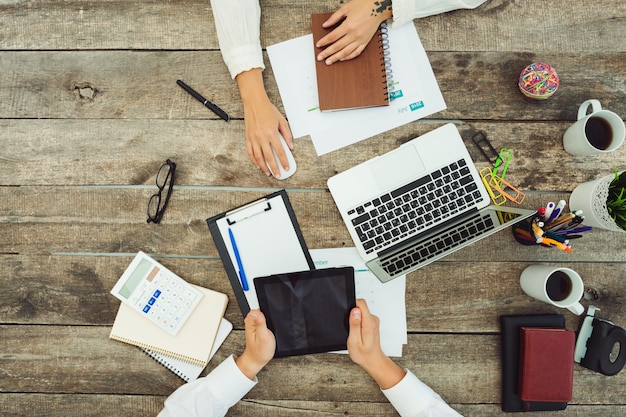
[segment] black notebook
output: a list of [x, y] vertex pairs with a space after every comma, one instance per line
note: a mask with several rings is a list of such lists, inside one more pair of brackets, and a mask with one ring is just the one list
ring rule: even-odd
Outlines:
[[553, 314], [544, 314], [542, 315], [508, 315], [500, 316], [501, 331], [502, 359], [502, 410], [506, 412], [545, 411], [564, 410], [567, 406], [567, 402], [533, 402], [521, 400], [518, 394], [519, 360], [520, 348], [520, 330], [522, 326], [527, 327], [542, 327], [565, 328], [565, 321], [563, 315]]

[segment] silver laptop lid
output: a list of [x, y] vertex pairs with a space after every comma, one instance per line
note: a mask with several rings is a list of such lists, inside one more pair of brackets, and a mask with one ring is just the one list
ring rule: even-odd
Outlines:
[[455, 125], [447, 124], [405, 143], [395, 150], [369, 160], [328, 179], [328, 186], [359, 253], [366, 261], [375, 259], [379, 252], [421, 233], [435, 227], [438, 223], [431, 223], [397, 238], [391, 243], [386, 242], [373, 247], [368, 243], [365, 248], [361, 238], [363, 231], [359, 230], [355, 226], [359, 216], [368, 214], [373, 199], [416, 181], [456, 161], [463, 160], [477, 187], [478, 203], [473, 203], [452, 214], [459, 215], [473, 208], [481, 208], [489, 204], [489, 196]]

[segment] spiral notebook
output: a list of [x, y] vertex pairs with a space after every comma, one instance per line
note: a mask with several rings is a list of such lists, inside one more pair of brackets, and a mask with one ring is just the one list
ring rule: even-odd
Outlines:
[[[389, 105], [388, 74], [386, 23], [383, 22], [362, 53], [356, 58], [327, 65], [322, 61], [315, 60], [319, 105], [320, 111], [329, 111]], [[325, 28], [321, 26], [333, 13], [311, 14], [313, 40], [314, 44], [320, 39], [332, 31], [335, 27]], [[324, 49], [314, 46], [315, 58]]]
[[[195, 380], [199, 377], [206, 366], [198, 365], [178, 359], [174, 357], [149, 350], [150, 349], [143, 349], [144, 352], [182, 379], [187, 382]], [[233, 325], [227, 319], [222, 319], [215, 342], [214, 343], [209, 358], [210, 361], [233, 328]]]
[[203, 297], [176, 336], [171, 335], [144, 317], [125, 303], [121, 303], [110, 334], [110, 338], [146, 349], [198, 365], [206, 366], [222, 320], [228, 301], [226, 294], [197, 286], [195, 287], [203, 293]]

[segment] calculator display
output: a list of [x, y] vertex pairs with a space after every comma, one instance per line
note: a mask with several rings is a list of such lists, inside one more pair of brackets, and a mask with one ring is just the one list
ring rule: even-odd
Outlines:
[[132, 292], [137, 288], [147, 274], [151, 267], [153, 266], [152, 263], [147, 260], [143, 259], [136, 268], [126, 281], [122, 287], [119, 292], [120, 295], [127, 299], [131, 296]]

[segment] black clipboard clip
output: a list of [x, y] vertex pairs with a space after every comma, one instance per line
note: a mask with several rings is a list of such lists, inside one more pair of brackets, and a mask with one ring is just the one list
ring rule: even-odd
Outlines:
[[501, 163], [500, 155], [489, 141], [486, 136], [485, 131], [478, 131], [472, 136], [472, 140], [486, 159], [495, 167]]
[[229, 226], [254, 216], [258, 214], [263, 213], [268, 211], [272, 208], [270, 203], [267, 198], [262, 198], [262, 199], [255, 201], [231, 211], [226, 213], [225, 217], [227, 222]]

